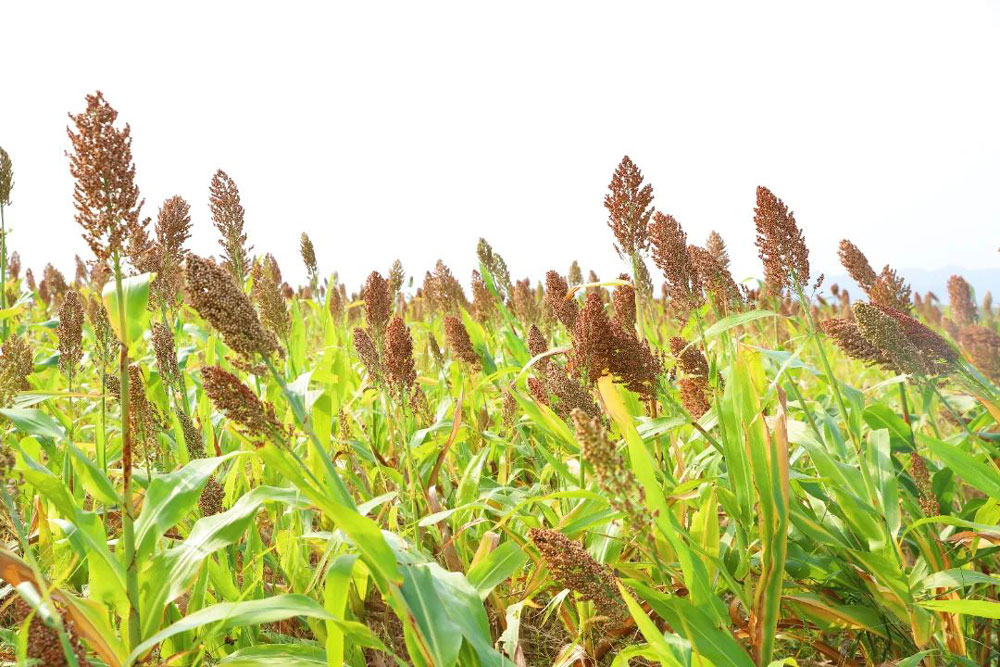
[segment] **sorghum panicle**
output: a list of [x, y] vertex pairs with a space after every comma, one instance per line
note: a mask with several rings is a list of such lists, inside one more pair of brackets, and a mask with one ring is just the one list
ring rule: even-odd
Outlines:
[[392, 390], [396, 392], [399, 397], [405, 397], [410, 394], [416, 380], [416, 373], [412, 354], [413, 348], [412, 338], [408, 329], [401, 317], [394, 317], [388, 326], [386, 332], [384, 359], [384, 369], [387, 383]]
[[775, 295], [785, 289], [793, 287], [795, 283], [804, 288], [809, 282], [809, 274], [810, 270], [808, 252], [803, 236], [796, 223], [793, 213], [788, 210], [786, 205], [769, 190], [762, 186], [758, 186], [756, 195], [757, 201], [754, 213], [754, 220], [757, 234], [756, 238], [759, 254], [764, 266], [765, 282]]
[[686, 320], [691, 310], [700, 306], [703, 302], [700, 284], [697, 273], [692, 265], [687, 248], [687, 236], [678, 222], [671, 216], [657, 211], [649, 228], [653, 260], [665, 276], [669, 296], [676, 308], [680, 319]]
[[366, 322], [375, 342], [380, 345], [393, 310], [393, 304], [389, 284], [377, 271], [372, 271], [366, 280], [362, 292], [362, 298], [364, 302]]
[[78, 293], [74, 290], [69, 290], [65, 296], [59, 310], [59, 322], [57, 330], [59, 355], [59, 369], [66, 375], [71, 385], [83, 355], [82, 338], [84, 311], [82, 301]]
[[976, 304], [973, 298], [971, 286], [964, 278], [958, 275], [954, 275], [949, 278], [948, 284], [949, 302], [953, 320], [960, 326], [975, 324], [979, 318]]
[[568, 298], [569, 288], [567, 281], [555, 271], [547, 271], [546, 276], [544, 298], [555, 317], [568, 329], [572, 330], [578, 314], [578, 305], [574, 299]]
[[232, 275], [212, 261], [190, 254], [185, 263], [186, 292], [189, 301], [199, 314], [221, 333], [227, 345], [239, 354], [250, 357], [256, 354], [266, 356], [280, 349], [275, 334], [264, 328], [249, 298], [235, 281]]
[[628, 284], [615, 286], [612, 295], [613, 312], [615, 321], [624, 331], [634, 331], [636, 327], [636, 290], [632, 287], [630, 277], [626, 274], [620, 274], [619, 279], [627, 282]]
[[581, 545], [555, 530], [539, 528], [531, 528], [528, 535], [539, 552], [554, 580], [560, 587], [570, 589], [577, 593], [584, 599], [593, 602], [599, 613], [613, 619], [620, 619], [628, 613], [617, 587], [617, 579], [608, 567], [595, 561]]
[[474, 368], [480, 368], [480, 360], [473, 347], [468, 332], [461, 320], [453, 316], [446, 316], [444, 322], [446, 343], [453, 354], [462, 361]]
[[74, 203], [77, 221], [84, 230], [84, 237], [98, 260], [106, 260], [116, 253], [122, 253], [128, 238], [141, 229], [140, 212], [143, 202], [139, 201], [139, 192], [135, 182], [135, 166], [132, 159], [130, 126], [126, 124], [122, 129], [114, 127], [118, 115], [99, 91], [86, 97], [87, 107], [82, 113], [69, 115], [74, 129], [66, 128], [71, 144], [70, 171], [75, 180], [74, 189]]
[[247, 236], [244, 230], [244, 221], [245, 211], [241, 203], [238, 187], [230, 176], [220, 169], [214, 174], [210, 184], [209, 205], [213, 222], [220, 234], [219, 244], [224, 250], [223, 263], [240, 286], [245, 281], [250, 267], [249, 253], [253, 246], [246, 246]]
[[274, 408], [271, 404], [258, 398], [256, 394], [234, 375], [218, 366], [205, 366], [202, 370], [204, 390], [215, 407], [229, 419], [243, 427], [244, 432], [251, 437], [283, 437], [285, 429], [276, 416]]
[[876, 283], [877, 277], [867, 258], [859, 248], [847, 239], [842, 239], [839, 245], [838, 254], [840, 261], [850, 276], [867, 294]]
[[648, 247], [648, 226], [652, 213], [653, 189], [651, 185], [643, 183], [642, 173], [626, 154], [616, 169], [608, 186], [609, 193], [605, 195], [604, 204], [609, 214], [608, 225], [612, 230], [617, 241], [615, 248], [619, 255], [629, 258]]

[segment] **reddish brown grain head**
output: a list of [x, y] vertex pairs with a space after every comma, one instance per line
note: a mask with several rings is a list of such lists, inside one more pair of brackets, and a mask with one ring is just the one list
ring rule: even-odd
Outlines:
[[969, 283], [962, 277], [958, 275], [952, 275], [948, 282], [949, 304], [953, 320], [960, 326], [975, 324], [979, 319], [977, 307]]
[[875, 284], [877, 277], [867, 258], [859, 248], [849, 240], [845, 239], [839, 243], [838, 254], [841, 263], [851, 277], [865, 292], [869, 292]]
[[380, 343], [383, 338], [386, 327], [392, 314], [393, 306], [389, 283], [377, 271], [373, 271], [366, 280], [362, 290], [362, 298], [364, 302], [366, 322], [376, 343]]
[[642, 173], [626, 154], [616, 169], [608, 186], [609, 191], [604, 200], [604, 205], [609, 214], [608, 226], [612, 229], [616, 239], [615, 248], [619, 255], [629, 258], [648, 247], [648, 226], [652, 212], [653, 190], [651, 185], [643, 183]]
[[650, 233], [653, 261], [662, 272], [666, 280], [668, 294], [681, 320], [686, 320], [691, 310], [701, 305], [703, 301], [698, 275], [691, 262], [687, 247], [687, 236], [675, 218], [657, 211], [650, 226]]
[[239, 191], [235, 181], [221, 169], [216, 172], [211, 181], [209, 202], [212, 220], [220, 235], [219, 243], [224, 252], [224, 264], [239, 284], [244, 282], [250, 269], [249, 252], [253, 248], [247, 245], [247, 236], [244, 230], [244, 220], [245, 212], [241, 202]]
[[57, 330], [59, 355], [59, 368], [67, 377], [71, 385], [83, 355], [82, 339], [84, 314], [83, 303], [78, 293], [74, 290], [70, 290], [66, 294], [59, 309], [59, 322]]
[[240, 425], [245, 433], [251, 437], [263, 437], [281, 439], [285, 433], [285, 429], [276, 416], [273, 406], [257, 397], [255, 393], [234, 375], [218, 366], [207, 366], [202, 369], [202, 375], [205, 392], [216, 408], [232, 421]]
[[73, 150], [68, 154], [70, 161], [70, 172], [74, 179], [74, 204], [76, 211], [76, 220], [84, 230], [83, 236], [97, 258], [102, 261], [124, 252], [127, 239], [142, 229], [140, 213], [143, 202], [139, 201], [139, 190], [135, 183], [135, 170], [131, 150], [132, 139], [129, 124], [121, 128], [115, 126], [118, 114], [99, 91], [86, 97], [86, 109], [77, 115], [69, 114], [72, 125], [67, 131]]
[[236, 352], [250, 358], [255, 354], [265, 356], [280, 350], [276, 336], [263, 326], [249, 298], [237, 284], [231, 274], [211, 260], [189, 254], [185, 263], [186, 294], [190, 303], [200, 315], [221, 333], [227, 345]]
[[578, 313], [578, 306], [575, 300], [567, 297], [569, 292], [569, 287], [566, 279], [557, 272], [552, 270], [546, 273], [545, 289], [544, 294], [545, 302], [552, 313], [566, 328], [571, 330], [575, 324]]
[[387, 384], [400, 398], [409, 396], [414, 386], [416, 375], [413, 357], [413, 342], [408, 328], [400, 317], [394, 317], [387, 327], [386, 334], [384, 368]]
[[568, 538], [558, 531], [533, 527], [529, 532], [530, 539], [538, 550], [552, 577], [559, 587], [572, 590], [580, 595], [583, 599], [592, 601], [600, 614], [613, 619], [621, 619], [628, 613], [617, 587], [617, 580], [610, 569], [594, 560], [580, 544]]
[[721, 268], [728, 272], [730, 268], [730, 260], [726, 246], [720, 234], [713, 230], [707, 239], [705, 249]]
[[473, 347], [468, 332], [461, 320], [453, 316], [446, 316], [444, 322], [446, 342], [448, 347], [455, 356], [465, 363], [477, 369], [480, 365], [480, 360]]
[[777, 294], [796, 285], [804, 287], [808, 284], [810, 272], [808, 250], [803, 236], [797, 225], [793, 214], [781, 200], [765, 187], [759, 186], [756, 193], [757, 201], [754, 214], [758, 252], [764, 266], [765, 281], [773, 293]]
[[615, 322], [625, 331], [634, 331], [636, 327], [636, 290], [632, 287], [631, 280], [627, 274], [621, 274], [618, 279], [624, 281], [628, 284], [616, 286], [612, 294], [612, 303]]

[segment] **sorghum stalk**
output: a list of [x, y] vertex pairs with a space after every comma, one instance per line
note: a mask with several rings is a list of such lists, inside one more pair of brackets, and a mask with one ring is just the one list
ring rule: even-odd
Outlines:
[[[126, 569], [126, 592], [130, 607], [128, 623], [129, 645], [133, 648], [141, 642], [141, 631], [138, 576], [138, 564], [136, 560], [132, 492], [132, 441], [130, 423], [130, 388], [128, 347], [126, 341], [121, 341], [120, 358], [120, 398], [123, 439], [122, 461], [123, 487], [122, 538]], [[123, 287], [120, 254], [116, 249], [112, 255], [116, 294], [118, 302], [119, 331], [127, 341], [128, 322]]]

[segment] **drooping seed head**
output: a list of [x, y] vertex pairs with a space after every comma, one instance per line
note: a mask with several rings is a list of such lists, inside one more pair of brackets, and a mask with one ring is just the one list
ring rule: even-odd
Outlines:
[[832, 338], [836, 344], [840, 348], [850, 357], [858, 360], [876, 364], [893, 370], [897, 370], [891, 357], [888, 353], [870, 344], [861, 333], [855, 320], [841, 319], [829, 319], [819, 322], [819, 328]]
[[571, 377], [564, 368], [554, 363], [550, 363], [545, 367], [543, 385], [546, 393], [556, 400], [549, 403], [558, 415], [564, 419], [568, 418], [574, 410], [578, 410], [592, 417], [600, 416], [600, 408], [596, 403], [587, 388], [582, 385], [578, 379]]
[[604, 204], [609, 214], [608, 225], [612, 230], [616, 239], [615, 248], [619, 256], [630, 257], [647, 248], [649, 243], [648, 226], [652, 214], [653, 188], [648, 183], [644, 185], [641, 171], [626, 154], [616, 169], [608, 186], [609, 192], [605, 195]]
[[207, 453], [205, 449], [203, 436], [201, 432], [194, 423], [188, 414], [182, 410], [176, 413], [182, 429], [185, 446], [188, 452], [190, 459], [193, 460], [205, 457]]
[[186, 292], [189, 301], [196, 311], [217, 330], [221, 333], [227, 345], [236, 352], [246, 357], [251, 357], [255, 354], [266, 356], [280, 349], [275, 335], [263, 326], [249, 298], [235, 281], [232, 275], [213, 261], [190, 254], [185, 261]]
[[175, 387], [180, 376], [174, 344], [173, 334], [169, 327], [162, 322], [155, 322], [152, 328], [152, 340], [157, 366], [162, 382], [167, 386]]
[[852, 307], [861, 335], [874, 347], [891, 358], [894, 365], [902, 373], [933, 376], [949, 372], [958, 356], [952, 347], [936, 333], [911, 317], [887, 307], [872, 303], [856, 302]]
[[353, 342], [356, 353], [367, 371], [372, 383], [378, 385], [382, 384], [384, 376], [383, 369], [379, 357], [378, 351], [374, 342], [365, 329], [355, 327], [353, 331]]
[[274, 408], [271, 404], [258, 398], [256, 394], [234, 375], [218, 366], [207, 366], [202, 369], [202, 374], [204, 389], [212, 404], [230, 420], [240, 425], [248, 437], [282, 438], [286, 432], [284, 427], [276, 416]]
[[600, 614], [615, 619], [622, 618], [628, 613], [617, 587], [617, 579], [610, 569], [594, 560], [580, 544], [568, 538], [558, 531], [540, 528], [531, 528], [529, 532], [529, 536], [545, 563], [558, 586], [572, 590], [577, 593], [584, 599], [593, 602]]
[[982, 373], [996, 383], [1000, 384], [1000, 334], [988, 327], [981, 325], [967, 325], [959, 331], [958, 339], [971, 363]]
[[583, 458], [592, 466], [604, 496], [612, 507], [626, 516], [632, 523], [634, 529], [645, 531], [651, 522], [650, 514], [642, 504], [644, 494], [636, 479], [633, 471], [622, 459], [601, 423], [599, 417], [589, 416], [582, 410], [574, 409], [571, 414], [576, 438], [580, 445]]

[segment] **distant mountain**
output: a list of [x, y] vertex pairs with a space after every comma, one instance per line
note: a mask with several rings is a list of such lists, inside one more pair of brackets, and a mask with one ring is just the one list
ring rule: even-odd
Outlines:
[[[913, 268], [898, 270], [899, 274], [905, 277], [913, 291], [922, 295], [931, 290], [943, 303], [948, 301], [947, 281], [953, 275], [961, 275], [973, 287], [977, 303], [981, 303], [986, 292], [990, 290], [995, 306], [1000, 300], [1000, 268], [976, 269], [966, 269], [955, 266], [949, 266], [937, 269], [917, 269]], [[863, 291], [847, 274], [827, 275], [822, 288], [823, 292], [828, 294], [830, 286], [835, 283], [849, 291], [852, 299], [863, 297]]]

